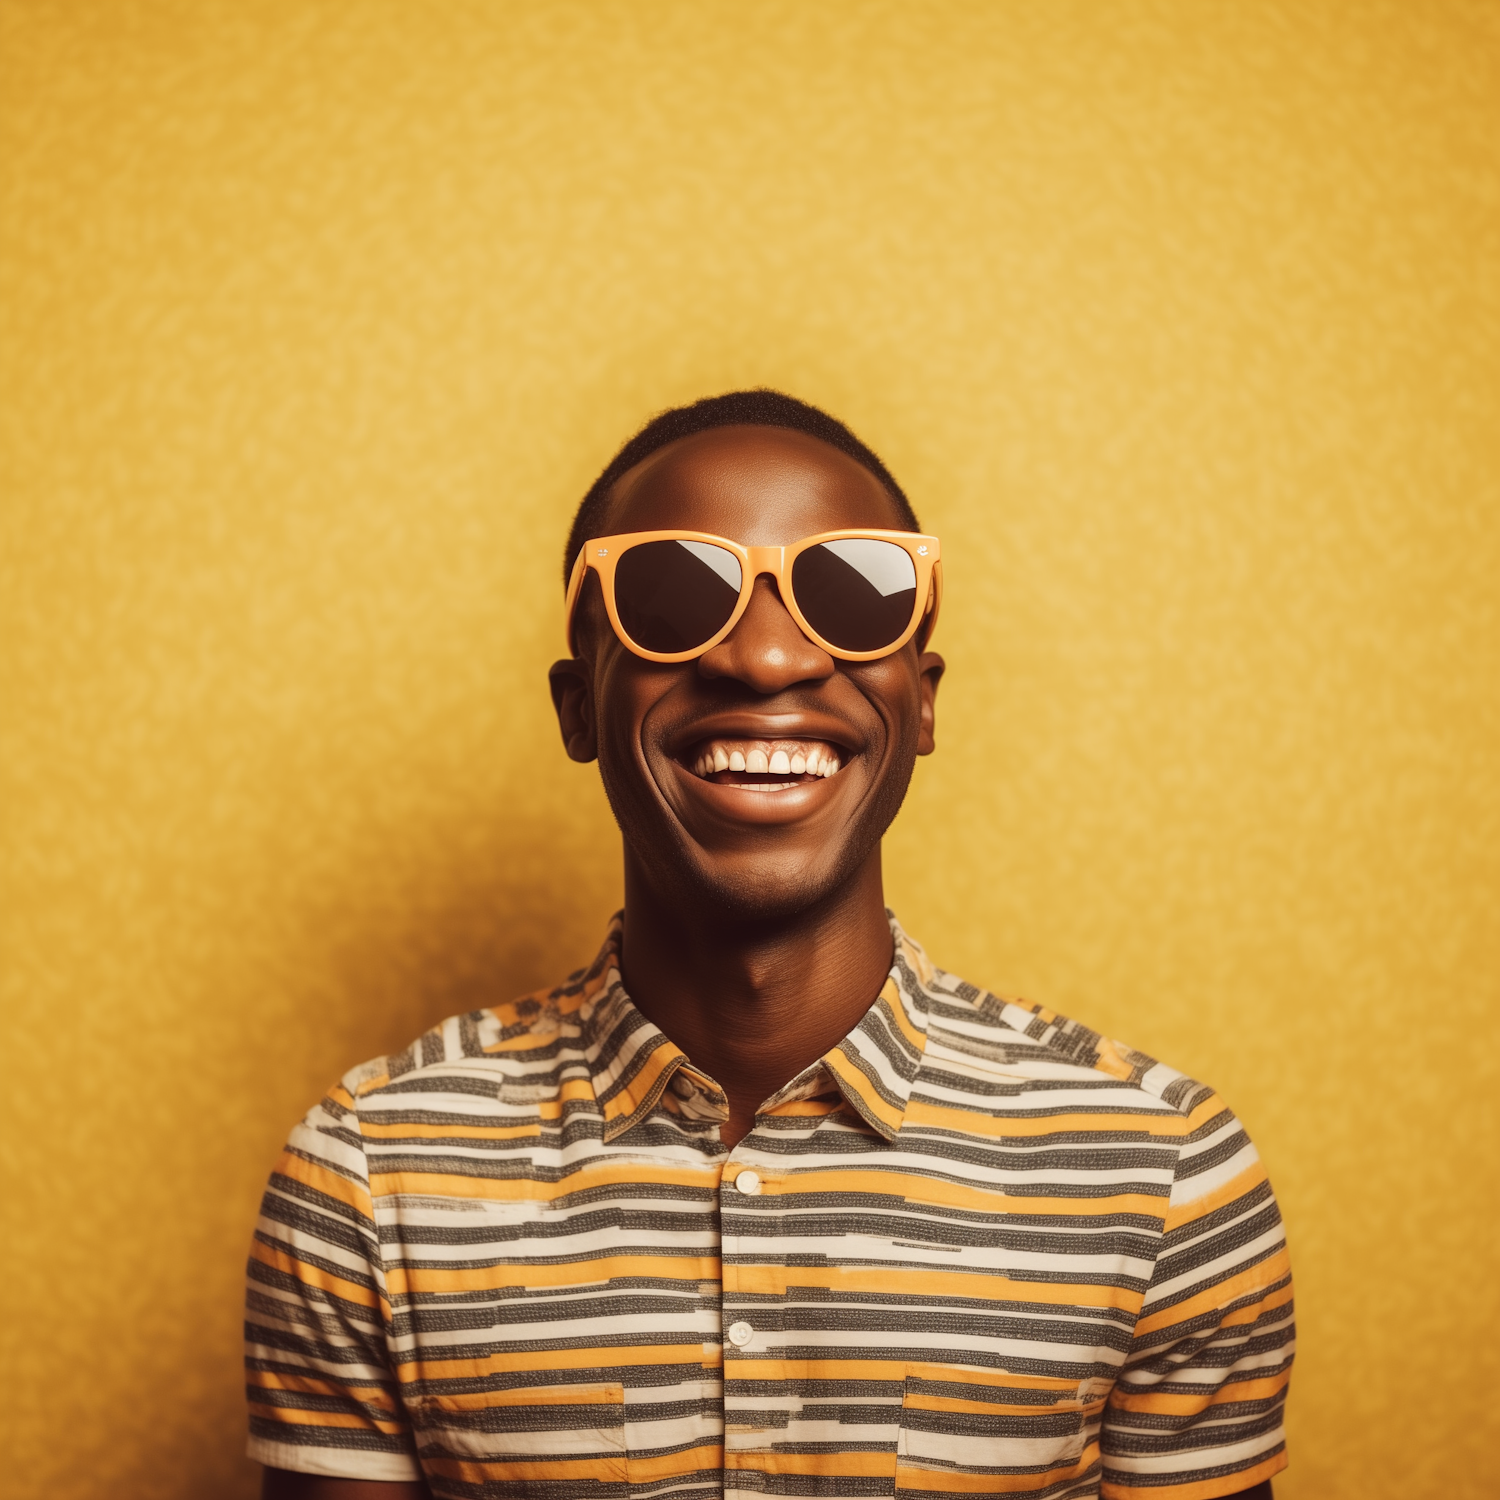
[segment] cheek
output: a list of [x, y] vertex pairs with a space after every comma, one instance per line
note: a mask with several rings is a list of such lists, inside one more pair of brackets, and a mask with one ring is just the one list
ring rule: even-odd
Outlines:
[[914, 650], [909, 646], [893, 657], [851, 666], [849, 675], [856, 682], [871, 708], [885, 726], [889, 742], [888, 753], [899, 756], [913, 754], [920, 734], [921, 706], [920, 684]]
[[628, 676], [613, 665], [596, 676], [595, 710], [597, 717], [600, 760], [603, 770], [617, 772], [634, 760], [634, 747], [639, 741], [640, 716]]
[[595, 673], [595, 707], [601, 770], [616, 787], [639, 781], [641, 772], [643, 734], [648, 716], [671, 686], [671, 677], [615, 643], [605, 652]]

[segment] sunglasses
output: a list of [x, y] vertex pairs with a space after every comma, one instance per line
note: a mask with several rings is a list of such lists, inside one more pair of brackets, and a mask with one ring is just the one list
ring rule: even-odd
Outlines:
[[692, 531], [647, 531], [591, 539], [574, 564], [566, 601], [569, 650], [573, 650], [573, 621], [587, 571], [592, 568], [598, 576], [611, 625], [624, 645], [644, 659], [671, 664], [699, 657], [724, 639], [743, 615], [760, 574], [775, 578], [782, 601], [803, 633], [831, 655], [847, 661], [874, 660], [900, 650], [925, 622], [924, 643], [935, 624], [942, 593], [939, 541], [934, 536], [892, 531], [852, 529], [820, 533], [784, 546], [747, 547], [728, 539]]

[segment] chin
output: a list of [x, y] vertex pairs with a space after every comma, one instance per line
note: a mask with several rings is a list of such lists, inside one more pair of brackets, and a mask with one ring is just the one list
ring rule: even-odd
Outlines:
[[807, 830], [762, 828], [756, 835], [700, 843], [675, 819], [665, 827], [656, 806], [640, 809], [622, 798], [610, 797], [637, 876], [653, 890], [656, 899], [676, 909], [683, 925], [793, 927], [848, 893], [873, 855], [877, 860], [881, 838], [900, 804], [901, 787], [889, 787], [851, 821], [835, 822], [824, 837], [807, 837]]
[[748, 861], [740, 869], [719, 869], [712, 873], [699, 866], [686, 873], [692, 893], [685, 905], [685, 912], [742, 926], [773, 926], [793, 924], [837, 897], [853, 881], [869, 850], [847, 847], [834, 862], [820, 862], [791, 871], [784, 862], [764, 857]]

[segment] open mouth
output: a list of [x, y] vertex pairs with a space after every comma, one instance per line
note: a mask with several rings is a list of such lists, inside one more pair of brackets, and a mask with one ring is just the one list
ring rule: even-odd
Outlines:
[[827, 741], [806, 739], [747, 739], [717, 737], [700, 743], [683, 757], [683, 764], [701, 779], [720, 785], [775, 793], [833, 777], [845, 762], [844, 752]]

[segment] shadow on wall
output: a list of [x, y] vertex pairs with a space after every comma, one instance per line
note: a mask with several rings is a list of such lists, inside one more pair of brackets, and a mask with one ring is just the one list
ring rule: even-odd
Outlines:
[[618, 836], [612, 824], [585, 829], [540, 808], [508, 811], [494, 818], [460, 819], [355, 851], [340, 886], [308, 899], [301, 916], [305, 926], [296, 948], [309, 975], [325, 974], [329, 989], [320, 1002], [329, 1024], [310, 1027], [307, 1040], [316, 1051], [326, 1044], [337, 1049], [335, 1076], [361, 1060], [403, 1047], [446, 1016], [504, 1001], [556, 982], [594, 957], [608, 916], [620, 904]]
[[[543, 804], [435, 818], [387, 819], [355, 797], [340, 797], [320, 830], [304, 826], [305, 847], [321, 850], [313, 864], [288, 860], [259, 914], [276, 920], [240, 938], [272, 947], [258, 981], [271, 999], [238, 1022], [246, 1045], [231, 1050], [217, 1086], [253, 1119], [249, 1132], [227, 1132], [223, 1182], [235, 1191], [220, 1213], [205, 1203], [220, 1273], [164, 1292], [176, 1309], [176, 1350], [156, 1354], [185, 1399], [153, 1452], [131, 1455], [154, 1470], [117, 1475], [113, 1492], [195, 1500], [202, 1495], [250, 1497], [258, 1493], [260, 1467], [245, 1460], [239, 1314], [242, 1268], [256, 1205], [281, 1138], [336, 1077], [367, 1059], [401, 1049], [443, 1018], [549, 986], [592, 959], [619, 898], [618, 836], [593, 780], [566, 809]], [[270, 1079], [263, 1071], [269, 1029], [282, 1065]], [[182, 1154], [181, 1167], [202, 1170], [202, 1141]], [[158, 1341], [163, 1330], [137, 1327], [125, 1336]], [[245, 1135], [256, 1137], [265, 1152], [244, 1153]], [[162, 1459], [169, 1454], [174, 1475], [164, 1488]], [[211, 1012], [223, 1015], [221, 990]]]

